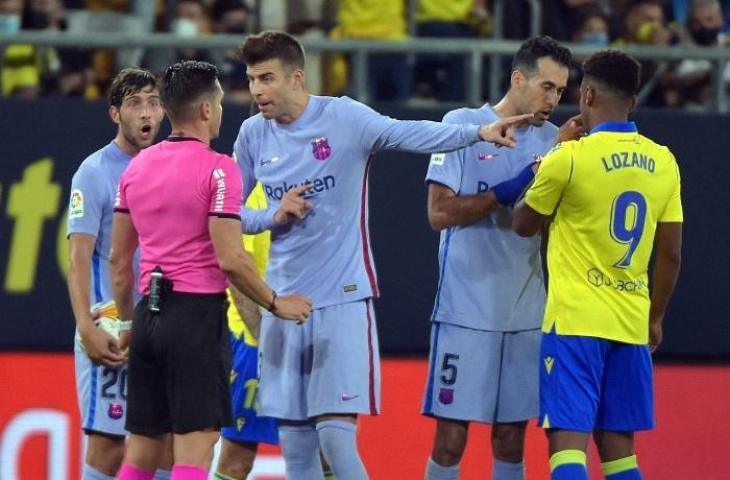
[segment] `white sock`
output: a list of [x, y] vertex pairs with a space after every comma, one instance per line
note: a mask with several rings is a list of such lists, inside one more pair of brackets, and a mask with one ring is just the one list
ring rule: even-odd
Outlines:
[[459, 463], [451, 466], [442, 466], [436, 463], [430, 456], [427, 463], [425, 480], [458, 480], [459, 476]]
[[314, 426], [310, 425], [282, 425], [278, 427], [280, 443], [286, 466], [286, 478], [294, 480], [322, 480], [323, 474], [319, 453], [319, 438]]
[[84, 464], [82, 470], [82, 480], [115, 480], [115, 475], [110, 476], [103, 473], [99, 471], [93, 467], [85, 463]]
[[524, 480], [525, 476], [525, 471], [524, 462], [514, 463], [502, 461], [497, 459], [493, 459], [492, 480]]
[[316, 426], [322, 451], [336, 478], [346, 480], [368, 480], [368, 475], [358, 453], [356, 435], [357, 429], [355, 424], [340, 420], [319, 421]]

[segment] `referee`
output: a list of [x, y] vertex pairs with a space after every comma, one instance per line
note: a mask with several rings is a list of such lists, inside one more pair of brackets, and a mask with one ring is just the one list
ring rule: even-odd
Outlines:
[[[169, 66], [162, 81], [161, 99], [173, 128], [171, 136], [134, 158], [120, 180], [114, 214], [110, 260], [113, 289], [121, 319], [133, 318], [129, 364], [127, 428], [131, 433], [119, 480], [152, 480], [157, 459], [163, 454], [166, 434], [173, 433], [173, 480], [205, 480], [221, 427], [232, 423], [228, 376], [232, 362], [226, 318], [226, 279], [253, 301], [285, 319], [303, 321], [310, 315], [311, 302], [302, 296], [279, 296], [262, 281], [250, 257], [244, 253], [240, 240], [241, 224], [242, 182], [239, 168], [230, 157], [214, 152], [207, 144], [218, 135], [222, 114], [222, 93], [216, 66], [203, 62], [188, 61]], [[134, 309], [132, 298], [134, 279], [132, 261], [138, 244], [140, 248], [139, 287], [144, 297]], [[120, 340], [122, 346], [131, 340], [126, 332]]]

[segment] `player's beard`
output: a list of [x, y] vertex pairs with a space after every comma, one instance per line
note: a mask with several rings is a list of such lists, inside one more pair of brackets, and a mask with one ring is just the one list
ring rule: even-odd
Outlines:
[[124, 138], [130, 145], [134, 146], [137, 150], [141, 150], [153, 144], [159, 129], [155, 129], [153, 126], [150, 134], [149, 141], [144, 141], [137, 138], [136, 137], [134, 128], [131, 127], [127, 124], [122, 123], [122, 134]]

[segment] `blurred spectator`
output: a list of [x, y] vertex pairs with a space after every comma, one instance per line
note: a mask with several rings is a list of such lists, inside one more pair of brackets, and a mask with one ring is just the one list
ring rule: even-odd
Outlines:
[[[98, 98], [100, 95], [91, 66], [90, 55], [88, 51], [84, 49], [66, 47], [62, 48], [46, 47], [35, 47], [36, 66], [39, 70], [42, 94], [58, 94], [66, 96], [82, 96], [88, 98]], [[28, 0], [23, 16], [23, 28], [32, 30], [61, 31], [67, 30], [68, 26], [62, 0]]]
[[[664, 93], [666, 106], [673, 107], [687, 107], [693, 109], [703, 109], [711, 106], [712, 98], [713, 74], [714, 70], [711, 62], [706, 60], [692, 60], [688, 59], [681, 62], [668, 72], [664, 80]], [[721, 4], [718, 0], [689, 0], [686, 24], [688, 35], [682, 43], [700, 48], [720, 46], [720, 34], [725, 22]], [[730, 65], [724, 72], [725, 82], [730, 81]]]
[[[228, 49], [222, 50], [218, 49], [211, 52], [211, 56], [215, 64], [219, 68], [222, 84], [226, 93], [225, 102], [246, 103], [251, 101], [246, 73], [246, 67], [240, 59], [236, 49]], [[249, 8], [243, 0], [215, 0], [212, 4], [210, 9], [212, 22], [213, 33], [242, 35], [248, 32]]]
[[[35, 63], [35, 49], [32, 45], [24, 44], [14, 44], [8, 46], [3, 53], [2, 70], [0, 74], [0, 80], [2, 84], [2, 96], [15, 96], [25, 98], [34, 98], [40, 93], [40, 75]], [[21, 31], [23, 6], [22, 0], [0, 0], [0, 34], [13, 34]]]
[[[488, 17], [485, 0], [453, 0], [446, 2], [439, 0], [420, 0], [416, 14], [416, 36], [421, 37], [476, 38], [479, 26], [487, 23]], [[416, 91], [422, 96], [434, 97], [440, 101], [461, 102], [465, 100], [466, 63], [464, 55], [446, 55], [419, 56], [415, 71]]]
[[[604, 12], [603, 8], [593, 5], [589, 5], [576, 10], [576, 19], [577, 25], [571, 39], [574, 43], [591, 46], [599, 49], [607, 47], [610, 42], [610, 37], [609, 18]], [[579, 87], [582, 80], [582, 63], [585, 58], [578, 56], [574, 56], [570, 71], [568, 87], [563, 96], [563, 103], [578, 103], [580, 95]]]
[[[663, 0], [631, 0], [626, 4], [622, 20], [623, 32], [616, 44], [639, 44], [666, 47], [678, 43], [681, 38], [681, 29], [675, 24], [667, 24]], [[669, 63], [664, 61], [658, 62], [647, 60], [641, 60], [641, 87], [640, 100], [643, 104], [656, 107], [663, 106], [665, 101], [662, 92], [659, 88], [663, 76], [668, 69]]]
[[[338, 23], [331, 33], [332, 38], [341, 39], [363, 39], [397, 41], [407, 38], [405, 18], [405, 0], [339, 0], [338, 13]], [[375, 54], [368, 57], [368, 87], [370, 99], [374, 101], [404, 101], [409, 98], [411, 89], [412, 70], [406, 54]], [[337, 75], [339, 80], [331, 88], [335, 94], [344, 87], [343, 79], [347, 77], [346, 68], [342, 62], [335, 61], [331, 75]]]
[[[210, 19], [203, 0], [180, 0], [176, 5], [168, 29], [172, 33], [181, 38], [193, 38], [210, 32]], [[210, 54], [205, 50], [190, 48], [156, 48], [148, 51], [142, 63], [145, 67], [154, 72], [159, 73], [164, 72], [167, 67], [177, 62], [188, 60], [193, 60], [213, 62]]]

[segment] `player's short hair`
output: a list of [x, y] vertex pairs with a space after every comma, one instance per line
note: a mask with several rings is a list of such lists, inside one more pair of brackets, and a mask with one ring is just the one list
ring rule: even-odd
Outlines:
[[596, 81], [612, 91], [625, 97], [630, 98], [637, 94], [640, 86], [641, 65], [636, 59], [629, 55], [617, 50], [605, 50], [596, 53], [589, 57], [583, 64], [583, 77], [584, 81], [589, 80]]
[[280, 60], [283, 66], [289, 69], [303, 69], [305, 64], [305, 58], [304, 51], [300, 43], [292, 36], [284, 32], [272, 31], [266, 31], [259, 34], [248, 36], [241, 46], [239, 52], [241, 58], [246, 65], [254, 65], [263, 62], [276, 59]]
[[135, 94], [148, 87], [157, 88], [157, 79], [153, 73], [147, 70], [136, 68], [125, 68], [118, 73], [113, 80], [108, 95], [108, 101], [109, 105], [119, 108], [127, 96]]
[[160, 97], [165, 110], [171, 121], [184, 121], [192, 119], [192, 109], [203, 95], [212, 95], [216, 90], [216, 81], [219, 75], [217, 67], [207, 62], [197, 61], [183, 61], [168, 67], [162, 79]]
[[572, 61], [572, 55], [569, 49], [561, 45], [549, 36], [532, 37], [521, 44], [519, 49], [513, 57], [512, 67], [512, 71], [518, 70], [527, 75], [531, 74], [537, 71], [537, 65], [538, 59], [545, 57], [549, 57], [559, 64], [569, 69]]

